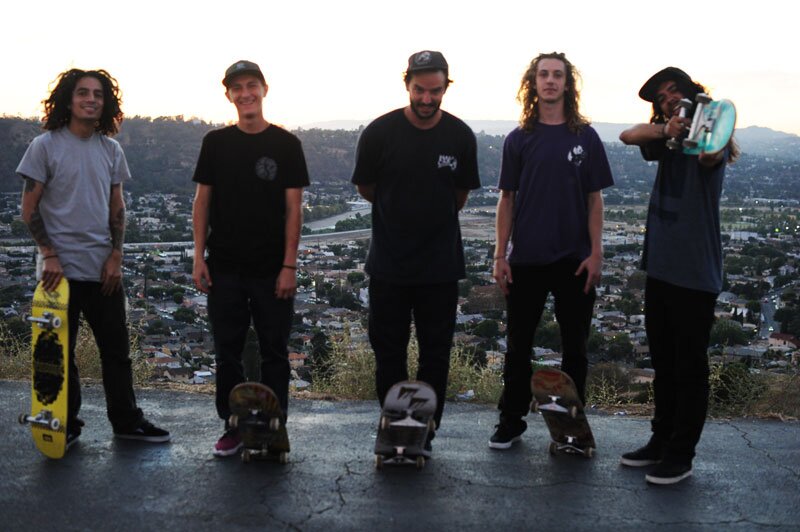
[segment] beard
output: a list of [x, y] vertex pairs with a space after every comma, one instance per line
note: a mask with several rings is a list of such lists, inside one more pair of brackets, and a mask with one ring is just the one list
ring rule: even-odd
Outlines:
[[410, 101], [410, 108], [412, 112], [418, 119], [423, 120], [428, 120], [432, 118], [436, 113], [439, 109], [439, 104], [421, 104]]

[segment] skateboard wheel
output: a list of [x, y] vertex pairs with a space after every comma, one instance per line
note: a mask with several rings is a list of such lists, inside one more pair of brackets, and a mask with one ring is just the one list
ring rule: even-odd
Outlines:
[[272, 431], [278, 431], [280, 428], [280, 419], [276, 417], [274, 417], [269, 419], [269, 429]]
[[241, 455], [241, 459], [243, 463], [247, 463], [250, 462], [251, 458], [251, 453], [250, 449], [244, 449]]
[[18, 418], [18, 422], [23, 425], [27, 423], [28, 422], [27, 418], [28, 418], [27, 414], [20, 414]]
[[583, 454], [586, 458], [593, 458], [595, 449], [592, 447], [588, 447], [584, 449]]
[[574, 419], [577, 417], [578, 411], [577, 407], [576, 406], [572, 406], [569, 410], [569, 414], [572, 419]]
[[428, 427], [429, 432], [434, 432], [436, 429], [435, 420], [432, 418], [428, 420]]
[[530, 411], [533, 413], [538, 413], [539, 409], [539, 405], [538, 401], [534, 399], [531, 403], [530, 407]]
[[556, 443], [554, 442], [550, 442], [548, 448], [548, 450], [551, 455], [555, 455], [557, 453], [558, 447]]
[[57, 328], [61, 327], [61, 318], [57, 316], [51, 318], [51, 322], [50, 324], [53, 328]]
[[59, 419], [58, 418], [54, 418], [49, 421], [48, 425], [51, 430], [56, 431], [60, 428], [61, 424]]
[[385, 416], [381, 416], [380, 423], [380, 427], [382, 430], [386, 430], [389, 428], [390, 424], [390, 420]]
[[383, 457], [382, 455], [376, 453], [375, 458], [375, 466], [377, 470], [381, 470], [383, 467], [384, 462]]
[[278, 457], [278, 460], [280, 464], [284, 465], [288, 464], [288, 453], [286, 452], [281, 452]]
[[425, 461], [426, 463], [425, 457], [421, 456], [417, 456], [416, 461], [416, 467], [419, 471], [420, 470], [425, 466]]
[[230, 414], [228, 422], [230, 428], [237, 428], [238, 424], [238, 416], [234, 414]]

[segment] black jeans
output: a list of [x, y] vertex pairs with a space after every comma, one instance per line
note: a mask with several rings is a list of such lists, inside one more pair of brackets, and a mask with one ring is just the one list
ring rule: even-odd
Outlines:
[[596, 293], [592, 287], [587, 295], [583, 291], [587, 277], [586, 271], [575, 277], [580, 262], [576, 260], [564, 260], [548, 265], [512, 265], [512, 279], [507, 297], [508, 329], [508, 343], [503, 372], [504, 387], [498, 406], [502, 419], [513, 419], [523, 417], [528, 413], [532, 398], [531, 385], [532, 369], [531, 362], [534, 334], [543, 312], [548, 294], [553, 293], [555, 304], [555, 316], [559, 325], [562, 345], [562, 368], [574, 381], [581, 400], [585, 403], [585, 387], [588, 363], [587, 356], [587, 345]]
[[223, 273], [211, 271], [213, 283], [208, 296], [208, 310], [214, 341], [217, 370], [216, 381], [216, 407], [219, 417], [227, 422], [230, 416], [229, 401], [230, 391], [238, 384], [244, 381], [242, 356], [251, 319], [258, 339], [261, 359], [261, 382], [274, 391], [285, 414], [288, 410], [288, 387], [290, 376], [290, 368], [287, 345], [292, 323], [294, 299], [278, 299], [275, 295], [276, 277], [256, 278], [233, 273]]
[[101, 283], [88, 281], [69, 281], [70, 294], [68, 315], [69, 361], [68, 423], [73, 427], [82, 403], [78, 369], [75, 363], [75, 350], [80, 318], [81, 313], [92, 330], [98, 349], [101, 361], [102, 377], [106, 400], [108, 417], [115, 431], [123, 431], [135, 428], [141, 423], [143, 416], [141, 410], [137, 407], [133, 387], [128, 328], [126, 320], [125, 295], [121, 288], [108, 297], [101, 294]]
[[717, 294], [684, 288], [648, 277], [646, 282], [645, 303], [646, 328], [655, 375], [654, 385], [655, 409], [652, 427], [655, 439], [664, 448], [665, 458], [682, 463], [691, 463], [705, 422], [708, 406], [709, 382], [709, 368], [707, 352]]
[[411, 321], [413, 316], [419, 348], [419, 366], [416, 378], [430, 385], [435, 391], [438, 403], [435, 418], [437, 428], [441, 421], [445, 401], [458, 298], [458, 285], [456, 281], [429, 285], [398, 285], [371, 278], [369, 285], [369, 322], [368, 329], [370, 342], [376, 357], [376, 389], [381, 407], [389, 389], [396, 383], [408, 379], [407, 363]]

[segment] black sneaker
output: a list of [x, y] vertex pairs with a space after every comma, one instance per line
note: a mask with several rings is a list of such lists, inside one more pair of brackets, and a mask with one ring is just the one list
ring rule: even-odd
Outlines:
[[623, 465], [631, 467], [643, 467], [659, 463], [662, 459], [662, 449], [651, 441], [647, 445], [631, 452], [626, 453], [621, 456], [620, 463]]
[[663, 485], [668, 485], [677, 483], [692, 475], [693, 471], [690, 464], [674, 462], [665, 460], [659, 463], [645, 478], [648, 483]]
[[528, 428], [526, 422], [520, 419], [515, 421], [503, 420], [497, 425], [495, 433], [490, 437], [489, 444], [490, 448], [502, 450], [508, 449], [512, 446], [514, 442], [520, 441], [521, 434]]
[[156, 443], [161, 443], [170, 441], [170, 435], [168, 431], [158, 428], [151, 423], [143, 419], [139, 426], [131, 430], [125, 430], [115, 431], [114, 434], [116, 438], [135, 440]]

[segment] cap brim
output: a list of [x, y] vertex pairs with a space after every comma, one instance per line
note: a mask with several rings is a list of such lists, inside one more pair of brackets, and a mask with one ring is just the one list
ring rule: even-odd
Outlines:
[[683, 71], [675, 67], [667, 67], [656, 73], [643, 84], [638, 94], [641, 99], [650, 102], [655, 102], [658, 90], [661, 84], [668, 80], [683, 81], [691, 83], [691, 78]]

